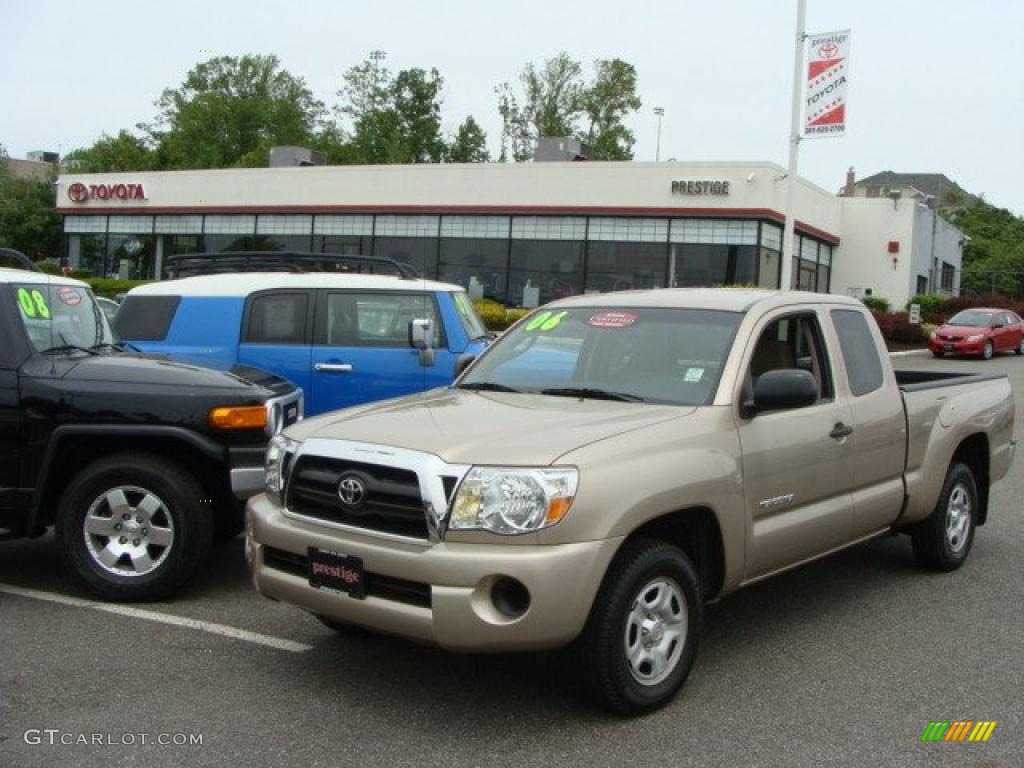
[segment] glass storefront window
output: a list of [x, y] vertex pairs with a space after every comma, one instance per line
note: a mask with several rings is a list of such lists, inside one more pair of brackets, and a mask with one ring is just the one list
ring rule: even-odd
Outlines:
[[779, 286], [779, 270], [781, 259], [779, 251], [774, 250], [762, 247], [760, 250], [760, 259], [757, 285], [762, 288], [777, 289]]
[[398, 262], [411, 265], [424, 277], [432, 279], [436, 278], [437, 273], [438, 241], [436, 237], [375, 237], [372, 255], [389, 258]]
[[151, 235], [111, 234], [108, 240], [108, 255], [106, 267], [106, 276], [121, 279], [147, 279], [153, 277], [155, 249], [155, 237]]
[[484, 297], [504, 302], [507, 296], [507, 273], [509, 253], [509, 240], [494, 239], [444, 238], [440, 241], [439, 280], [457, 284], [469, 289], [471, 278], [475, 278], [482, 287]]
[[667, 247], [665, 243], [652, 243], [590, 241], [588, 245], [585, 290], [603, 292], [634, 289], [664, 287], [667, 265]]
[[675, 254], [675, 265], [676, 285], [680, 287], [693, 287], [740, 284], [755, 284], [757, 280], [757, 247], [736, 245], [678, 244], [672, 246]]
[[351, 255], [365, 255], [369, 253], [370, 247], [370, 237], [355, 235], [316, 235], [314, 239], [313, 251], [323, 253], [333, 253]]
[[582, 263], [584, 242], [580, 241], [517, 240], [511, 244], [511, 268], [509, 272], [509, 283], [508, 302], [522, 306], [525, 285], [529, 284], [539, 289], [540, 304], [580, 293], [583, 287]]

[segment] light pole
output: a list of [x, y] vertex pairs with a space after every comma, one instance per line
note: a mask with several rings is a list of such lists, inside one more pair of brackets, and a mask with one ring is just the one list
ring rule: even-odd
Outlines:
[[662, 121], [665, 111], [663, 107], [655, 107], [653, 111], [658, 118], [658, 120], [656, 154], [656, 162], [660, 160], [660, 142]]

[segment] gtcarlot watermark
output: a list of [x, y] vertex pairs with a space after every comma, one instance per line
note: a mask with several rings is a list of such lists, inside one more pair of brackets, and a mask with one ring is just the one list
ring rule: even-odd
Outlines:
[[126, 746], [156, 745], [163, 746], [203, 746], [203, 734], [189, 733], [88, 733], [63, 731], [59, 729], [27, 729], [23, 735], [23, 742], [28, 745], [103, 746], [121, 747]]

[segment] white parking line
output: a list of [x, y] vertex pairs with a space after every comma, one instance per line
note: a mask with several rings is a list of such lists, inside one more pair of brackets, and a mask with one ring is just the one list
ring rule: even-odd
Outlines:
[[101, 603], [53, 593], [23, 588], [0, 583], [0, 592], [27, 598], [40, 600], [77, 607], [92, 609], [123, 616], [208, 632], [242, 641], [291, 652], [303, 652], [311, 650], [312, 646], [289, 640], [213, 623], [127, 606]]

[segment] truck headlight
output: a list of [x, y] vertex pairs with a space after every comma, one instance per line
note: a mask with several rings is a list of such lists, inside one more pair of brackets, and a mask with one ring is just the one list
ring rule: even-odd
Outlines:
[[571, 506], [577, 489], [578, 471], [574, 468], [531, 468], [474, 467], [466, 475], [460, 484], [451, 509], [448, 527], [454, 530], [480, 529], [506, 535], [529, 533], [554, 524], [563, 518]]
[[968, 336], [967, 341], [969, 343], [975, 343], [980, 341], [984, 339], [984, 334], [976, 334], [974, 335]]
[[282, 504], [283, 492], [292, 460], [298, 448], [299, 443], [279, 433], [269, 441], [266, 453], [265, 474], [265, 490], [268, 496], [278, 504]]

